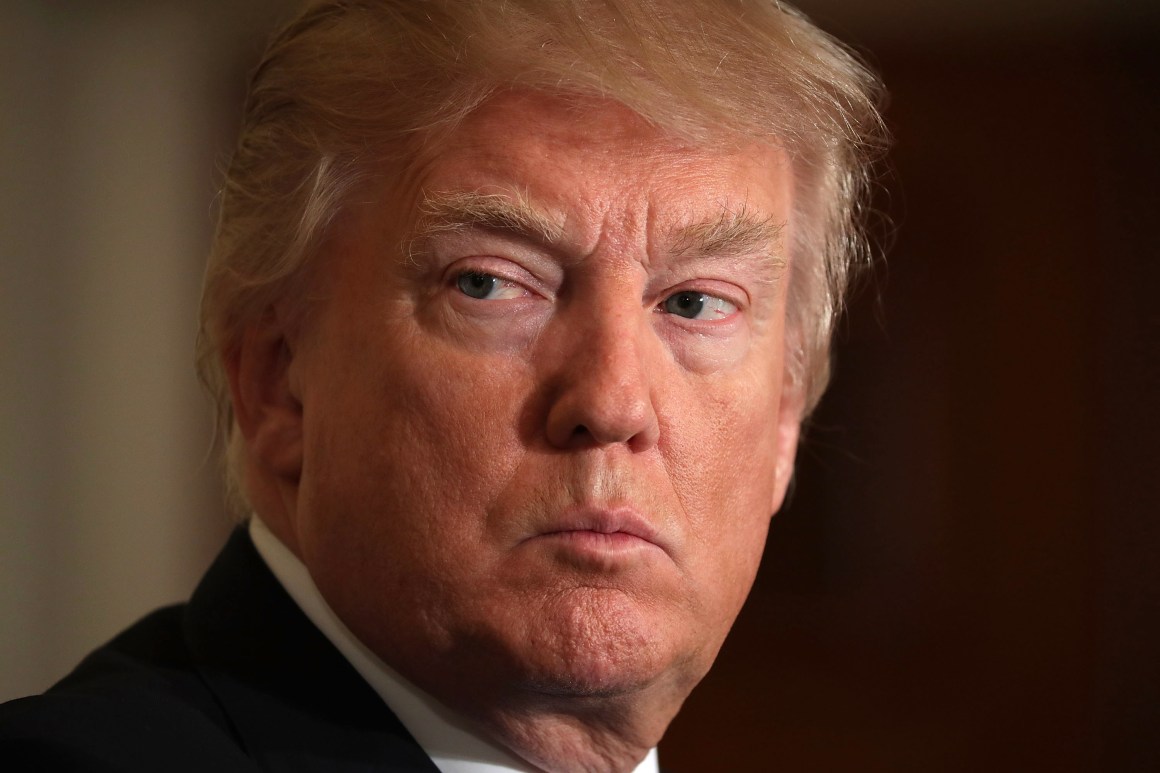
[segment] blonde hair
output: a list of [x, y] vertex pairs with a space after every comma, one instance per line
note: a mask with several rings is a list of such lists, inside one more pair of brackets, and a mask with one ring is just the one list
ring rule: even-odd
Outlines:
[[198, 371], [218, 406], [219, 431], [228, 441], [227, 465], [233, 496], [237, 502], [239, 445], [223, 361], [238, 345], [242, 331], [265, 314], [276, 300], [300, 293], [330, 226], [361, 182], [385, 169], [404, 170], [422, 144], [436, 141], [497, 90], [518, 88], [616, 100], [663, 129], [694, 141], [711, 142], [732, 136], [775, 144], [788, 151], [795, 171], [795, 243], [790, 245], [789, 368], [805, 394], [807, 412], [817, 404], [829, 378], [829, 341], [853, 272], [870, 261], [860, 224], [873, 161], [886, 143], [878, 108], [880, 84], [852, 53], [789, 6], [769, 0], [315, 0], [273, 38], [251, 80], [240, 136], [221, 191], [219, 221], [205, 276], [197, 354]]

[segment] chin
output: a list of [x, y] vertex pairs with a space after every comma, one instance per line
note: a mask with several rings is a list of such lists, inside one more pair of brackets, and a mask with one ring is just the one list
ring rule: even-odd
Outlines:
[[526, 687], [546, 696], [585, 698], [608, 698], [631, 695], [677, 678], [690, 660], [679, 642], [673, 640], [670, 634], [675, 630], [689, 632], [688, 626], [675, 625], [672, 619], [661, 619], [621, 592], [604, 589], [583, 588], [574, 590], [554, 599], [528, 620], [527, 637], [512, 653], [513, 658], [523, 665]]

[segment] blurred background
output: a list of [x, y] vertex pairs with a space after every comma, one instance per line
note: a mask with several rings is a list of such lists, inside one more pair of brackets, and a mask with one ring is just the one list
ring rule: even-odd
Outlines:
[[[819, 24], [861, 50], [889, 84], [896, 149], [876, 205], [894, 224], [880, 231], [890, 257], [856, 299], [840, 335], [835, 385], [810, 426], [791, 505], [775, 519], [759, 583], [714, 671], [694, 694], [661, 746], [670, 771], [1160, 771], [1160, 319], [1155, 299], [1160, 290], [1160, 4], [1152, 0], [1026, 0], [949, 3], [944, 0], [803, 0], [800, 4]], [[0, 11], [0, 700], [43, 690], [92, 648], [153, 607], [185, 598], [229, 530], [209, 450], [211, 417], [190, 365], [200, 274], [211, 228], [215, 175], [230, 146], [246, 77], [267, 34], [291, 4], [273, 0], [3, 1]]]

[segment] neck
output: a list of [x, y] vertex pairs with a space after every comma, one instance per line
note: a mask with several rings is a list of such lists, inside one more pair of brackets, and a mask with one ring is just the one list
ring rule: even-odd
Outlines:
[[659, 742], [665, 730], [679, 708], [685, 694], [675, 701], [666, 695], [666, 690], [654, 687], [627, 696], [573, 697], [553, 696], [511, 701], [497, 708], [493, 700], [486, 705], [460, 706], [460, 710], [477, 721], [486, 734], [521, 758], [547, 773], [631, 773]]

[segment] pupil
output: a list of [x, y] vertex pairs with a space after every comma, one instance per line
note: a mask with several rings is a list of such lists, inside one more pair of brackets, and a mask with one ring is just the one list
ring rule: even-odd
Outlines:
[[458, 276], [457, 286], [463, 293], [473, 298], [482, 299], [487, 297], [494, 288], [497, 281], [496, 277], [476, 272], [467, 272]]
[[689, 318], [696, 317], [703, 309], [705, 301], [704, 295], [694, 292], [682, 292], [670, 297], [666, 302], [666, 311]]

